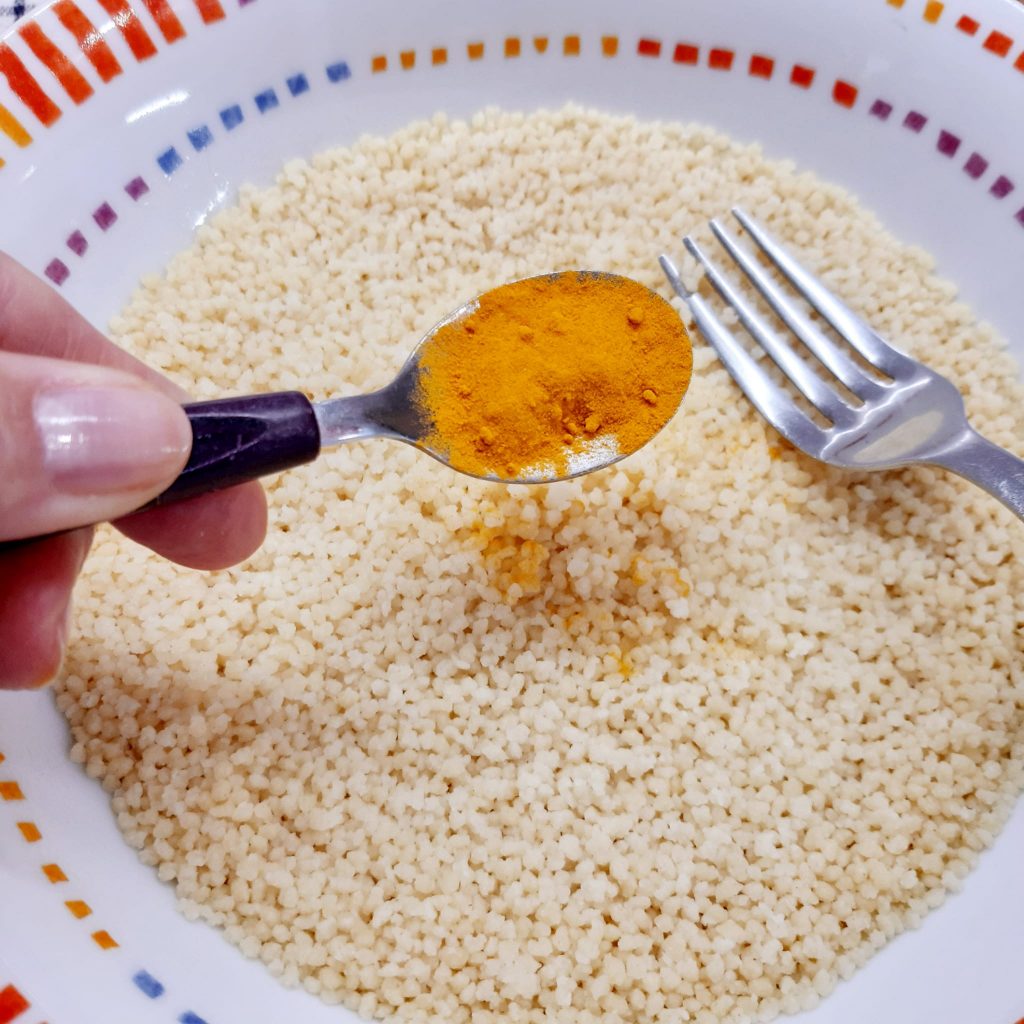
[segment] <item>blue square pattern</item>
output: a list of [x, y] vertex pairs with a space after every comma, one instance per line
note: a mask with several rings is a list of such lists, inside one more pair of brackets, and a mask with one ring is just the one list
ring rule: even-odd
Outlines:
[[198, 152], [208, 147], [214, 140], [211, 130], [206, 125], [202, 125], [187, 132], [188, 137], [194, 149]]
[[163, 984], [156, 979], [145, 970], [139, 970], [132, 978], [135, 985], [150, 999], [155, 999], [161, 996], [165, 990]]
[[329, 81], [335, 83], [346, 80], [352, 76], [349, 67], [346, 62], [341, 61], [326, 66], [326, 74]]
[[182, 165], [183, 161], [176, 148], [172, 146], [157, 156], [157, 163], [166, 175], [170, 176]]
[[308, 91], [310, 87], [306, 74], [300, 73], [287, 78], [286, 84], [292, 96], [296, 97]]
[[264, 113], [279, 106], [279, 99], [273, 89], [267, 89], [257, 94], [254, 98], [256, 105], [260, 113]]
[[236, 104], [222, 110], [219, 115], [224, 128], [229, 131], [232, 130], [244, 121], [244, 115], [240, 106]]

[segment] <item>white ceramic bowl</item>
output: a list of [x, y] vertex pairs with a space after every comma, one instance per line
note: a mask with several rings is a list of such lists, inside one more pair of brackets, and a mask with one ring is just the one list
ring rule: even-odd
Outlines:
[[[50, 281], [99, 326], [119, 307], [142, 272], [158, 270], [244, 179], [266, 182], [287, 158], [371, 132], [384, 133], [439, 109], [466, 115], [489, 103], [525, 109], [572, 100], [642, 116], [704, 121], [849, 187], [903, 239], [925, 245], [979, 313], [1024, 347], [1024, 7], [1015, 0], [781, 0], [579, 0], [518, 3], [306, 0], [64, 0], [42, 4], [0, 48], [0, 245]], [[100, 788], [67, 760], [67, 731], [46, 693], [0, 697], [0, 1024], [222, 1024], [351, 1020], [302, 992], [289, 992], [206, 926], [189, 924], [174, 910], [172, 894], [122, 841]], [[1015, 1024], [1024, 1013], [1024, 812], [1022, 807], [964, 886], [917, 931], [900, 937], [804, 1020], [811, 1024], [893, 1021], [907, 1024]]]

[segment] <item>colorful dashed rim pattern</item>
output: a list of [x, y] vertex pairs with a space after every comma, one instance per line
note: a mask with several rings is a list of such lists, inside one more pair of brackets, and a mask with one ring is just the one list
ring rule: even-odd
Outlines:
[[[106, 928], [97, 927], [93, 920], [94, 910], [75, 888], [75, 884], [59, 863], [52, 859], [39, 824], [18, 813], [27, 798], [20, 783], [0, 767], [0, 803], [13, 806], [16, 821], [0, 820], [0, 830], [15, 830], [23, 842], [34, 845], [39, 844], [39, 869], [57, 893], [71, 917], [82, 923], [84, 937], [93, 949], [103, 952], [119, 950], [121, 945]], [[34, 1020], [29, 1013], [32, 1007], [30, 998], [13, 984], [0, 977], [0, 1024], [15, 1022], [29, 1024]], [[136, 965], [128, 968], [131, 982], [147, 999], [158, 1000], [166, 994], [166, 987], [149, 971]], [[207, 1024], [206, 1020], [190, 1009], [186, 1009], [173, 1018], [180, 1024]], [[5, 755], [0, 752], [0, 766], [6, 761]]]
[[[936, 25], [941, 21], [954, 27], [957, 31], [970, 38], [978, 40], [985, 51], [998, 59], [1007, 59], [1015, 47], [1015, 40], [1001, 31], [994, 29], [985, 29], [978, 20], [967, 14], [960, 14], [954, 21], [952, 16], [946, 17], [946, 4], [938, 0], [926, 0], [921, 13], [922, 20], [930, 24]], [[1024, 73], [1024, 49], [1022, 49], [1008, 62], [1015, 70]], [[889, 6], [899, 9], [905, 8], [906, 0], [886, 0]]]
[[[242, 102], [233, 103], [219, 110], [214, 117], [187, 130], [183, 139], [173, 142], [155, 154], [154, 163], [162, 178], [169, 179], [184, 165], [190, 154], [203, 152], [217, 140], [217, 133], [230, 134], [243, 125], [254, 112], [258, 116], [269, 115], [281, 108], [282, 98], [296, 101], [311, 91], [311, 78], [304, 71], [288, 75], [281, 83], [266, 86], [253, 94], [250, 107]], [[111, 201], [103, 201], [88, 216], [102, 234], [108, 232], [118, 221], [119, 215]], [[70, 258], [62, 255], [52, 258], [43, 270], [45, 276], [55, 285], [62, 286], [71, 274]], [[321, 73], [323, 82], [336, 85], [351, 78], [350, 66], [343, 60], [327, 64]], [[77, 258], [85, 257], [89, 249], [89, 241], [82, 228], [77, 227], [68, 233], [65, 242], [66, 249]], [[141, 173], [130, 178], [120, 190], [133, 202], [137, 202], [150, 192], [150, 185]]]
[[[25, 21], [15, 34], [75, 106], [85, 103], [96, 90], [67, 57], [65, 49], [79, 48], [104, 85], [124, 73], [124, 69], [91, 19], [74, 0], [57, 0], [52, 7], [66, 37], [56, 40], [46, 33], [36, 17]], [[169, 0], [138, 0], [156, 27], [148, 29], [129, 0], [95, 0], [119, 31], [137, 64], [155, 57], [159, 51], [153, 36], [159, 36], [169, 46], [186, 37], [186, 31]], [[946, 4], [938, 0], [925, 0], [919, 16], [929, 25], [950, 24], [964, 36], [978, 41], [985, 52], [1024, 74], [1024, 50], [1014, 38], [997, 29], [987, 29], [970, 14], [947, 15]], [[63, 114], [62, 108], [8, 42], [0, 43], [0, 70], [27, 113], [45, 127], [51, 127]], [[22, 119], [0, 104], [0, 132], [20, 148], [32, 144], [32, 137]], [[223, 21], [227, 14], [222, 0], [192, 0], [205, 26]], [[731, 50], [711, 49], [710, 67], [728, 71], [732, 65]], [[681, 42], [673, 55], [682, 63], [696, 63], [697, 46]], [[503, 45], [505, 57], [518, 57], [524, 44], [519, 37], [508, 37]], [[580, 53], [580, 36], [570, 35], [563, 39], [563, 53], [569, 57]], [[757, 54], [758, 70], [750, 73], [770, 78], [772, 59]], [[618, 53], [618, 37], [604, 36], [601, 43], [606, 57]], [[470, 42], [467, 47], [469, 59], [480, 60], [485, 53], [484, 42]], [[653, 56], [660, 51], [660, 40], [642, 40], [641, 55]], [[416, 50], [400, 52], [399, 65], [408, 70], [416, 65]], [[447, 48], [437, 46], [429, 53], [432, 64], [446, 64]], [[373, 57], [370, 70], [380, 73], [389, 67], [386, 54]], [[532, 39], [539, 54], [548, 49], [548, 36], [537, 36]], [[892, 8], [905, 9], [908, 0], [884, 0]], [[255, 0], [234, 0], [240, 8], [250, 5]]]
[[[43, 73], [33, 73], [26, 61], [30, 54], [76, 107], [95, 95], [95, 88], [75, 66], [65, 51], [79, 49], [104, 85], [124, 74], [124, 68], [93, 21], [75, 0], [57, 0], [50, 8], [60, 24], [62, 37], [58, 39], [45, 31], [37, 16], [27, 20], [0, 45], [0, 72], [24, 109], [20, 117], [0, 103], [0, 133], [21, 149], [32, 145], [33, 137], [25, 125], [34, 121], [49, 129], [65, 112], [52, 94], [60, 96], [51, 86], [39, 83]], [[187, 37], [184, 25], [167, 0], [140, 0], [156, 27], [148, 29], [134, 7], [126, 0], [95, 0], [125, 41], [136, 63], [142, 63], [156, 56], [159, 51], [153, 36], [158, 35], [167, 46]], [[192, 0], [204, 25], [211, 25], [226, 19], [226, 10], [220, 0]], [[28, 52], [21, 56], [11, 44], [18, 38]], [[236, 0], [239, 7], [247, 6], [255, 0]]]
[[[966, 178], [982, 184], [994, 201], [1007, 200], [1019, 184], [953, 132], [933, 124], [932, 116], [915, 109], [901, 109], [889, 98], [864, 96], [858, 85], [841, 78], [830, 79], [811, 63], [783, 64], [764, 52], [741, 54], [731, 48], [647, 36], [625, 42], [619, 35], [566, 35], [507, 36], [496, 45], [473, 39], [458, 47], [438, 46], [371, 55], [367, 69], [371, 75], [394, 71], [410, 71], [418, 66], [441, 67], [458, 58], [478, 63], [488, 57], [512, 61], [527, 52], [573, 59], [592, 46], [605, 59], [629, 56], [722, 73], [740, 73], [756, 80], [784, 79], [790, 86], [805, 91], [826, 87], [834, 104], [848, 110], [859, 109], [878, 121], [895, 124], [911, 135], [930, 139], [938, 156], [959, 161]], [[170, 180], [190, 159], [248, 122], [276, 112], [283, 103], [301, 99], [315, 87], [334, 86], [353, 78], [349, 62], [339, 59], [310, 74], [299, 70], [254, 92], [250, 99], [228, 105], [155, 153], [151, 170]], [[96, 87], [81, 74], [61, 47], [78, 46], [102, 84], [111, 82], [125, 71], [96, 25], [74, 0], [59, 0], [50, 7], [68, 37], [57, 42], [32, 18], [15, 31], [35, 61], [47, 71], [75, 107], [93, 97]], [[49, 129], [65, 112], [8, 42], [0, 42], [0, 73], [25, 109], [18, 116], [0, 103], [0, 134], [21, 149], [34, 141], [25, 124], [34, 121]], [[117, 29], [138, 64], [159, 54], [158, 37], [167, 47], [186, 37], [186, 29], [169, 0], [138, 0], [157, 30], [148, 29], [129, 0], [95, 0]], [[977, 39], [983, 50], [1024, 74], [1024, 48], [1013, 54], [1018, 44], [1009, 36], [963, 13], [954, 21], [941, 0], [925, 0], [919, 16], [930, 25], [949, 24], [966, 38]], [[47, 859], [43, 833], [35, 820], [17, 820], [14, 825], [23, 842], [41, 845], [40, 870], [61, 896], [68, 895], [73, 884], [59, 863]], [[69, 914], [84, 925], [90, 947], [104, 953], [121, 949], [108, 930], [93, 927], [91, 905], [74, 895], [62, 901]], [[29, 997], [0, 977], [0, 1024], [34, 1024]], [[157, 977], [136, 965], [128, 968], [131, 984], [150, 1000], [164, 999], [167, 989]], [[113, 201], [103, 201], [87, 217], [101, 234], [110, 231], [120, 219]], [[228, 17], [222, 0], [191, 0], [204, 25], [214, 25]], [[51, 258], [43, 273], [55, 285], [62, 286], [71, 274], [71, 257], [64, 254]], [[74, 258], [85, 258], [91, 246], [86, 231], [77, 226], [66, 235], [65, 248]], [[135, 204], [152, 190], [146, 176], [139, 172], [118, 189]], [[19, 804], [26, 799], [19, 782], [0, 776], [0, 804]], [[208, 1024], [188, 1008], [173, 1018], [180, 1024]], [[908, 0], [884, 0], [892, 8], [905, 9]], [[1024, 228], [1023, 206], [1011, 215]], [[256, 0], [235, 0], [238, 9], [251, 5]]]
[[[1002, 169], [992, 167], [989, 159], [949, 129], [934, 125], [932, 116], [914, 108], [898, 110], [893, 100], [883, 97], [865, 97], [857, 85], [842, 78], [830, 79], [811, 63], [780, 64], [770, 55], [757, 52], [742, 55], [733, 49], [690, 41], [670, 41], [642, 36], [626, 48], [618, 35], [603, 35], [585, 44], [597, 46], [603, 58], [612, 59], [627, 51], [640, 60], [661, 60], [692, 69], [703, 66], [718, 73], [745, 73], [749, 78], [765, 81], [783, 77], [790, 86], [808, 92], [825, 84], [835, 105], [849, 110], [860, 109], [878, 121], [898, 123], [910, 134], [931, 139], [936, 153], [949, 161], [958, 160], [967, 179], [983, 184], [993, 200], [1002, 201], [1018, 191], [1018, 183]], [[216, 142], [217, 132], [232, 133], [248, 119], [241, 101], [220, 110], [215, 117], [186, 131], [184, 139], [164, 147], [154, 158], [156, 167], [166, 179], [176, 174], [191, 153], [200, 153]], [[490, 52], [485, 41], [475, 40], [457, 50], [439, 45], [423, 51], [408, 48], [394, 55], [374, 54], [368, 63], [371, 75], [394, 70], [409, 71], [422, 64], [440, 68], [463, 51], [468, 62], [481, 62]], [[280, 107], [282, 96], [296, 100], [309, 92], [314, 81], [337, 84], [353, 77], [349, 62], [340, 60], [330, 64], [312, 78], [301, 70], [285, 78], [283, 86], [269, 86], [253, 94], [250, 111], [265, 116]], [[543, 34], [530, 37], [506, 36], [497, 48], [499, 60], [515, 60], [531, 47], [536, 54], [560, 53], [564, 58], [578, 57], [583, 51], [585, 39], [576, 33], [555, 38]], [[53, 256], [42, 271], [54, 285], [62, 286], [71, 275], [73, 262], [66, 254]], [[91, 212], [91, 219], [102, 233], [109, 231], [119, 219], [113, 204], [107, 200]], [[86, 255], [90, 242], [78, 226], [66, 235], [65, 248], [78, 259]], [[123, 185], [124, 194], [136, 202], [151, 190], [146, 178], [140, 173]], [[932, 23], [939, 18], [934, 9], [943, 7], [935, 0], [928, 0], [923, 17]], [[1011, 201], [1011, 216], [1024, 229], [1024, 206], [1015, 209]], [[999, 42], [995, 49], [1008, 51], [1012, 43], [1005, 47]], [[1010, 37], [992, 32], [1002, 40]]]

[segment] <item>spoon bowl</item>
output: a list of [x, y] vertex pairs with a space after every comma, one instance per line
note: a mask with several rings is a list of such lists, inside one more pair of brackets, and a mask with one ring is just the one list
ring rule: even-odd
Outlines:
[[[536, 283], [546, 290], [585, 283], [613, 290], [628, 285], [634, 304], [639, 296], [646, 304], [669, 306], [660, 295], [620, 276], [600, 271], [569, 271], [524, 279], [480, 295], [453, 310], [424, 335], [393, 381], [384, 388], [370, 394], [332, 399], [316, 403], [313, 408], [320, 433], [321, 448], [373, 437], [384, 437], [408, 443], [450, 468], [477, 479], [512, 484], [544, 484], [575, 478], [617, 463], [636, 450], [637, 444], [623, 449], [612, 435], [598, 435], [587, 439], [566, 454], [564, 467], [558, 470], [551, 464], [533, 465], [513, 474], [481, 470], [476, 460], [460, 459], [458, 450], [447, 445], [423, 399], [425, 370], [424, 363], [442, 334], [452, 334], [452, 330], [472, 317], [490, 298], [513, 286]], [[646, 444], [673, 416], [685, 392], [678, 392], [642, 443]], [[469, 408], [481, 396], [474, 394], [463, 400]]]

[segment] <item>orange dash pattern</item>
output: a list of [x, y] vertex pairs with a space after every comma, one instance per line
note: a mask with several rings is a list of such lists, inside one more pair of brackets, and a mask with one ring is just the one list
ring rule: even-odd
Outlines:
[[26, 842], [31, 843], [39, 841], [42, 837], [41, 833], [35, 823], [26, 821], [16, 823], [18, 828]]
[[226, 16], [219, 0], [195, 0], [196, 6], [204, 23], [208, 24], [214, 22], [221, 20]]
[[721, 48], [711, 48], [709, 55], [709, 66], [714, 69], [721, 70], [731, 70], [734, 57], [734, 51], [729, 49]]
[[97, 0], [100, 5], [112, 19], [123, 37], [136, 60], [141, 62], [154, 56], [157, 52], [155, 45], [134, 10], [126, 0]]
[[53, 884], [63, 883], [69, 881], [63, 870], [55, 863], [42, 865], [42, 871], [48, 880]]
[[40, 86], [21, 60], [7, 44], [0, 42], [0, 72], [7, 80], [12, 90], [44, 126], [51, 126], [61, 115], [61, 111]]
[[804, 65], [795, 64], [792, 69], [790, 77], [790, 81], [795, 85], [807, 89], [812, 85], [815, 75], [815, 70]]
[[833, 97], [836, 103], [848, 108], [852, 108], [856, 101], [858, 95], [858, 91], [857, 87], [843, 80], [839, 79], [835, 83], [833, 89]]
[[34, 54], [53, 74], [64, 90], [75, 104], [81, 104], [93, 94], [92, 87], [64, 53], [44, 32], [36, 21], [29, 21], [18, 32]]
[[0, 781], [0, 799], [8, 801], [24, 800], [24, 795], [19, 784], [15, 781]]
[[675, 48], [673, 54], [673, 62], [693, 66], [697, 65], [699, 58], [699, 47], [695, 45], [686, 43], [678, 43]]
[[157, 25], [165, 41], [170, 45], [186, 35], [185, 30], [177, 16], [169, 5], [168, 0], [143, 0], [144, 4]]
[[103, 930], [99, 930], [91, 934], [92, 939], [101, 949], [106, 950], [115, 948], [119, 945], [107, 931]]
[[95, 69], [103, 82], [107, 83], [122, 72], [121, 65], [94, 25], [83, 13], [74, 0], [60, 0], [52, 7], [62, 25], [72, 34], [83, 53]]
[[24, 148], [32, 142], [32, 137], [6, 107], [0, 104], [0, 133], [5, 135], [18, 146]]
[[1004, 57], [1008, 54], [1013, 42], [1011, 38], [1001, 32], [993, 30], [987, 37], [983, 45], [985, 49], [1000, 57]]
[[0, 1024], [9, 1024], [30, 1008], [30, 1002], [12, 985], [8, 985], [0, 990]]
[[76, 919], [82, 919], [92, 914], [92, 909], [88, 904], [81, 900], [69, 900], [65, 902], [65, 906]]

